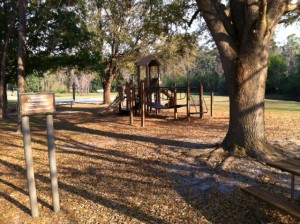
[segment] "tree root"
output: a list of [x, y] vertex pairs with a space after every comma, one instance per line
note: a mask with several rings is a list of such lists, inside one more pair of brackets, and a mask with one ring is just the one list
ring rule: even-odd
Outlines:
[[223, 160], [219, 165], [217, 168], [219, 171], [229, 170], [231, 163], [232, 165], [235, 159], [237, 158], [233, 156], [229, 156]]
[[217, 171], [226, 171], [230, 170], [233, 166], [235, 162], [235, 160], [247, 157], [250, 159], [253, 159], [262, 164], [265, 165], [267, 161], [278, 160], [279, 158], [283, 158], [288, 157], [287, 153], [285, 149], [281, 147], [272, 145], [267, 142], [261, 142], [254, 146], [250, 147], [247, 149], [240, 147], [234, 146], [228, 149], [232, 150], [227, 150], [221, 146], [218, 147], [209, 153], [206, 160], [209, 165]]
[[229, 170], [232, 164], [234, 164], [234, 161], [243, 157], [246, 156], [245, 150], [243, 149], [236, 148], [235, 150], [229, 152], [220, 147], [214, 149], [209, 155], [207, 159], [207, 163], [216, 169], [216, 170], [221, 171]]
[[207, 159], [207, 163], [213, 167], [217, 167], [224, 159], [225, 158], [227, 157], [228, 152], [226, 152], [223, 148], [219, 147], [215, 149], [211, 152], [210, 153]]

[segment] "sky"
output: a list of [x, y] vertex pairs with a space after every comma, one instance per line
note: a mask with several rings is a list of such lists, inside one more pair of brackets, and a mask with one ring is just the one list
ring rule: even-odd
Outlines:
[[[289, 35], [296, 34], [300, 39], [300, 22], [296, 22], [298, 23], [295, 23], [286, 27], [282, 24], [278, 24], [278, 25], [275, 31], [274, 38], [277, 43], [278, 46], [282, 46], [286, 44], [287, 40], [287, 38]], [[194, 31], [199, 25], [200, 24], [194, 23], [193, 22], [191, 30]], [[201, 44], [207, 44], [207, 40], [204, 38], [203, 38], [199, 40], [200, 45]]]
[[294, 24], [287, 27], [285, 27], [282, 25], [278, 25], [275, 32], [275, 39], [278, 45], [284, 45], [282, 44], [286, 43], [287, 38], [289, 35], [296, 34], [300, 39], [300, 24], [298, 23], [299, 24]]

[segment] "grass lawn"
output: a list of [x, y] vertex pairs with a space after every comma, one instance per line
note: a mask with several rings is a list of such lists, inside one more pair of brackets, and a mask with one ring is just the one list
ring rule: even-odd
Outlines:
[[[96, 98], [101, 99], [103, 98], [103, 93], [86, 93], [82, 94], [76, 93], [75, 98], [78, 99]], [[71, 93], [55, 93], [55, 99], [58, 100], [73, 99], [73, 94]], [[17, 100], [17, 94], [15, 91], [13, 94], [10, 92], [8, 92], [8, 100], [11, 102], [16, 102]], [[116, 97], [117, 93], [116, 92], [112, 92], [111, 95], [112, 98]]]
[[[284, 111], [288, 113], [291, 112], [300, 112], [299, 102], [294, 101], [274, 100], [270, 99], [266, 99], [265, 102], [265, 107], [267, 111], [273, 111], [275, 112]], [[221, 110], [225, 111], [228, 110], [229, 106], [229, 98], [226, 96], [214, 96], [214, 110]], [[75, 98], [78, 99], [98, 99], [102, 100], [103, 98], [103, 93], [89, 93], [87, 94], [85, 93], [81, 95], [77, 93], [76, 94]], [[64, 100], [73, 99], [73, 94], [71, 93], [56, 93], [55, 95], [55, 99], [58, 100]], [[14, 105], [17, 101], [17, 96], [15, 91], [12, 95], [9, 91], [8, 95], [8, 99], [9, 103]], [[210, 108], [210, 95], [206, 95], [205, 94], [204, 99], [208, 111]], [[185, 95], [183, 97], [178, 94], [178, 98], [180, 99], [180, 97], [184, 98], [177, 103], [182, 104], [186, 103]], [[118, 93], [116, 92], [112, 92], [111, 95], [111, 100], [112, 100], [116, 97]], [[198, 98], [194, 96], [195, 100], [195, 103], [198, 104]], [[193, 101], [190, 102], [193, 103]]]
[[[40, 217], [31, 218], [26, 177], [26, 171], [22, 136], [16, 133], [16, 115], [11, 115], [9, 120], [0, 120], [0, 196], [0, 223], [7, 223], [126, 223], [160, 223], [164, 224], [201, 223], [299, 223], [299, 221], [265, 204], [260, 207], [260, 221], [256, 217], [256, 200], [241, 192], [238, 188], [249, 185], [258, 186], [277, 193], [288, 199], [290, 182], [290, 176], [247, 157], [241, 157], [231, 162], [226, 169], [220, 169], [220, 160], [211, 160], [210, 156], [225, 136], [228, 125], [228, 97], [215, 96], [214, 116], [205, 115], [202, 120], [195, 116], [190, 122], [186, 121], [184, 107], [179, 112], [179, 120], [173, 120], [173, 110], [164, 110], [159, 116], [153, 115], [146, 118], [146, 128], [140, 127], [140, 116], [134, 117], [134, 125], [129, 125], [129, 117], [116, 115], [112, 112], [100, 113], [105, 111], [105, 106], [98, 104], [74, 104], [72, 108], [67, 105], [58, 105], [54, 121], [56, 151], [61, 211], [56, 214], [52, 212], [52, 204], [48, 162], [45, 120], [45, 116], [35, 116], [30, 118], [33, 155]], [[282, 149], [282, 157], [289, 155], [300, 157], [300, 103], [289, 101], [266, 100], [266, 134], [269, 141]], [[300, 197], [300, 181], [296, 178], [296, 197]], [[56, 98], [67, 99], [72, 95], [56, 94]], [[82, 97], [93, 98], [94, 94]], [[206, 100], [209, 109], [209, 96]]]

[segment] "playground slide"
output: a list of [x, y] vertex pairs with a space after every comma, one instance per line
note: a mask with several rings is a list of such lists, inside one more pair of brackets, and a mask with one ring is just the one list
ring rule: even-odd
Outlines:
[[[161, 92], [162, 93], [169, 99], [169, 102], [165, 104], [165, 106], [170, 107], [174, 107], [174, 98], [172, 93], [169, 89], [165, 88], [163, 88]], [[152, 78], [150, 83], [150, 87], [153, 87], [154, 89], [159, 86], [158, 83], [158, 79], [156, 78]]]
[[121, 95], [117, 95], [117, 96], [114, 100], [107, 108], [107, 110], [116, 110], [121, 102], [127, 97]]
[[[161, 92], [162, 93], [169, 99], [169, 102], [164, 105], [167, 107], [174, 107], [174, 98], [172, 93], [173, 92], [166, 88], [163, 88]], [[156, 91], [155, 88], [157, 88], [159, 86], [158, 83], [158, 78], [152, 78], [150, 83], [150, 87], [154, 88], [154, 91]], [[152, 91], [151, 93], [153, 93]]]
[[174, 107], [174, 98], [172, 92], [168, 89], [164, 89], [163, 88], [162, 93], [168, 97], [169, 98], [169, 102], [164, 106], [173, 107]]

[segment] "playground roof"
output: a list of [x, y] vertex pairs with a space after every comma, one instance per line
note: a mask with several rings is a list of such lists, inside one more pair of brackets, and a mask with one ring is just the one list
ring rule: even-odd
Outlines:
[[137, 66], [160, 66], [160, 64], [158, 60], [153, 56], [150, 55], [142, 58], [138, 61], [136, 63]]

